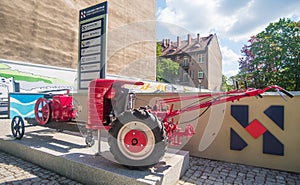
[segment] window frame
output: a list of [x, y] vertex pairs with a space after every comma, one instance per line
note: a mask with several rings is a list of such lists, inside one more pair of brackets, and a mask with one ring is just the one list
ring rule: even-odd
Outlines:
[[184, 57], [183, 60], [183, 66], [188, 66], [189, 64], [189, 58], [188, 57]]
[[204, 62], [204, 54], [199, 54], [198, 57], [198, 62], [199, 64], [203, 64]]
[[[198, 70], [198, 79], [203, 79], [204, 77], [204, 72], [200, 70], [199, 72]], [[201, 74], [201, 75], [200, 76], [200, 74]]]

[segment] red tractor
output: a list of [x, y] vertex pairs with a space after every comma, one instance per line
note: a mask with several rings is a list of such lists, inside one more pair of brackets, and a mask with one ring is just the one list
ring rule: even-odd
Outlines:
[[[127, 81], [103, 79], [96, 79], [90, 82], [88, 96], [88, 118], [86, 128], [92, 130], [109, 130], [108, 143], [110, 146], [110, 150], [116, 160], [123, 165], [133, 167], [141, 167], [150, 166], [159, 162], [166, 150], [167, 142], [174, 145], [180, 144], [180, 138], [184, 136], [190, 137], [195, 133], [194, 129], [191, 125], [187, 125], [183, 132], [178, 126], [179, 122], [174, 122], [174, 117], [186, 112], [204, 108], [208, 109], [211, 106], [227, 102], [232, 102], [239, 99], [253, 96], [257, 96], [261, 97], [261, 94], [269, 90], [273, 89], [277, 90], [280, 94], [284, 93], [290, 97], [294, 96], [279, 86], [270, 86], [263, 89], [257, 89], [249, 88], [242, 90], [235, 90], [227, 92], [204, 94], [193, 96], [188, 96], [177, 98], [170, 98], [159, 100], [152, 106], [147, 106], [138, 108], [134, 108], [135, 94], [128, 92], [128, 89], [124, 88], [124, 84], [142, 85], [141, 81], [137, 83]], [[174, 103], [187, 100], [197, 100], [183, 109], [174, 110]], [[196, 115], [199, 117], [202, 115]]]

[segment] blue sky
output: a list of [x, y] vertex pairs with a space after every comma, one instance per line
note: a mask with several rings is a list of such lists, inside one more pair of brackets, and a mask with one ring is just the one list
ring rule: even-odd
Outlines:
[[240, 51], [243, 45], [247, 44], [247, 40], [252, 36], [262, 31], [272, 22], [276, 22], [283, 17], [292, 19], [294, 21], [300, 21], [300, 0], [208, 0], [156, 0], [157, 4], [156, 18], [158, 23], [157, 30], [157, 40], [161, 40], [164, 38], [169, 38], [175, 41], [177, 36], [181, 36], [184, 40], [189, 32], [195, 37], [199, 32], [201, 36], [206, 36], [212, 33], [217, 35], [221, 49], [223, 60], [223, 74], [229, 77], [238, 73], [238, 58], [242, 56]]

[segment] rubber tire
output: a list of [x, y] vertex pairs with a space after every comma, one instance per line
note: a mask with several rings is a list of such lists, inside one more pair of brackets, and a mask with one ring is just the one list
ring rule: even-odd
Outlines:
[[[166, 139], [166, 134], [163, 127], [162, 123], [158, 119], [157, 117], [143, 109], [137, 110], [136, 109], [131, 111], [126, 111], [119, 116], [113, 123], [109, 131], [108, 139], [108, 143], [110, 147], [110, 150], [116, 161], [129, 168], [130, 169], [144, 169], [154, 165], [158, 163], [159, 161], [164, 155], [166, 151], [167, 144]], [[151, 153], [145, 158], [141, 160], [137, 160], [131, 159], [127, 157], [120, 151], [117, 139], [119, 132], [122, 127], [126, 126], [126, 124], [133, 121], [141, 122], [147, 125], [151, 130], [153, 134], [155, 139], [155, 143], [154, 148]]]

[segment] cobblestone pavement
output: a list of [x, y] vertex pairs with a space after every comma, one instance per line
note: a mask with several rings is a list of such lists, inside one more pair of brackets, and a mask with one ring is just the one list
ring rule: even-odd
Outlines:
[[300, 173], [292, 173], [281, 171], [269, 169], [250, 166], [246, 165], [229, 163], [228, 162], [216, 161], [205, 159], [201, 159], [193, 157], [190, 157], [190, 167], [186, 172], [177, 185], [208, 184], [221, 184], [219, 185], [228, 184], [235, 184], [250, 185], [255, 184], [259, 185], [263, 184], [270, 185], [278, 184], [283, 185], [283, 184], [292, 185], [300, 185]]
[[50, 185], [58, 185], [62, 184], [69, 185], [80, 185], [80, 183], [74, 181], [47, 170], [31, 163], [15, 157], [0, 151], [0, 184], [11, 185], [43, 185], [41, 184]]
[[[190, 157], [190, 167], [178, 183], [176, 185], [211, 184], [221, 184], [219, 185], [228, 184], [255, 184], [259, 185], [263, 184], [270, 185], [277, 184], [300, 185], [300, 173], [293, 173], [250, 166], [225, 162], [211, 160], [193, 157]], [[0, 184], [13, 185], [21, 184], [24, 185], [39, 185], [43, 184], [48, 185], [58, 185], [62, 184], [69, 185], [81, 185], [79, 183], [33, 164], [0, 151]]]

